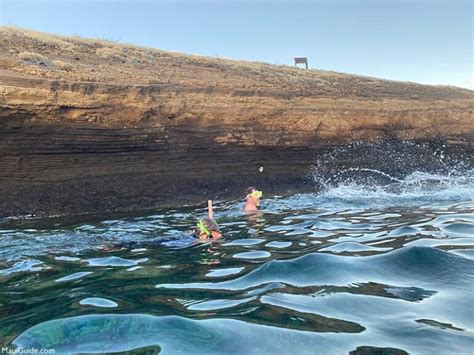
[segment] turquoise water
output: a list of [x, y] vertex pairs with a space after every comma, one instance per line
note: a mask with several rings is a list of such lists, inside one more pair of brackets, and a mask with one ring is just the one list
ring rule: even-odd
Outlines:
[[[474, 174], [466, 172], [459, 176], [422, 173], [415, 173], [384, 185], [363, 184], [353, 180], [328, 187], [322, 192], [264, 199], [260, 216], [244, 216], [241, 201], [215, 202], [216, 217], [225, 237], [221, 243], [189, 244], [189, 240], [179, 241], [194, 224], [196, 219], [205, 215], [205, 209], [161, 210], [149, 215], [85, 221], [58, 219], [34, 221], [5, 220], [0, 225], [0, 343], [13, 348], [53, 348], [58, 353], [104, 353], [142, 350], [146, 353], [227, 353], [252, 354], [297, 353], [345, 354], [357, 349], [392, 348], [416, 354], [450, 354], [469, 353], [474, 345]], [[106, 251], [99, 248], [131, 241], [148, 241], [157, 239], [176, 239], [167, 246], [144, 243]]]

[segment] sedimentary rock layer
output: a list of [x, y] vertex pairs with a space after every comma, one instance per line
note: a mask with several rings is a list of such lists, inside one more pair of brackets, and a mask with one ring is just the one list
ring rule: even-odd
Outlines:
[[[315, 158], [329, 149], [358, 140], [369, 141], [388, 139], [393, 141], [414, 140], [425, 142], [444, 141], [449, 150], [471, 153], [474, 133], [472, 112], [474, 104], [473, 91], [451, 87], [426, 86], [330, 72], [178, 54], [95, 40], [56, 36], [10, 28], [0, 28], [0, 216], [70, 214], [141, 210], [204, 201], [208, 197], [236, 197], [251, 183], [276, 192], [310, 188], [309, 171]], [[370, 156], [362, 157], [370, 167]]]

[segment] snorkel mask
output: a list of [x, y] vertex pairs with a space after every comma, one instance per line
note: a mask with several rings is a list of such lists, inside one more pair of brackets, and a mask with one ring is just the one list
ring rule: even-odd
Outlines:
[[209, 236], [213, 235], [211, 233], [204, 224], [202, 220], [199, 220], [196, 226], [197, 229], [201, 232], [205, 234], [209, 237]]

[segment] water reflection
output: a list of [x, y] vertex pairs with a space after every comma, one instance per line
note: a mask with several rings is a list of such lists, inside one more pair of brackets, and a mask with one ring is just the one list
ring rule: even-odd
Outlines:
[[159, 245], [101, 250], [101, 245], [162, 239], [184, 235], [204, 210], [169, 210], [147, 216], [130, 217], [83, 223], [56, 221], [49, 226], [7, 221], [1, 226], [0, 277], [0, 338], [17, 346], [55, 348], [59, 353], [76, 352], [107, 352], [146, 349], [171, 353], [307, 353], [309, 349], [317, 353], [362, 353], [380, 348], [400, 353], [425, 353], [429, 348], [439, 353], [464, 353], [473, 347], [474, 321], [472, 291], [474, 279], [474, 209], [473, 196], [466, 195], [466, 200], [435, 201], [430, 205], [425, 199], [397, 204], [368, 207], [363, 204], [325, 203], [329, 197], [307, 194], [265, 200], [262, 214], [250, 216], [242, 214], [238, 203], [216, 204], [216, 217], [226, 238], [222, 243]]

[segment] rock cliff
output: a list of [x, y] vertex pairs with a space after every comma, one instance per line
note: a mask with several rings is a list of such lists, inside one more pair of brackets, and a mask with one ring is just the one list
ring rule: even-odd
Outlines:
[[[186, 203], [204, 202], [207, 197], [222, 198], [238, 196], [250, 184], [275, 192], [295, 191], [310, 187], [309, 172], [315, 157], [331, 149], [354, 141], [409, 140], [445, 143], [451, 151], [472, 153], [474, 100], [472, 91], [453, 87], [428, 86], [318, 70], [297, 69], [292, 67], [179, 54], [98, 40], [58, 36], [0, 26], [0, 216], [72, 214], [143, 210]], [[365, 160], [370, 166], [370, 155]]]

